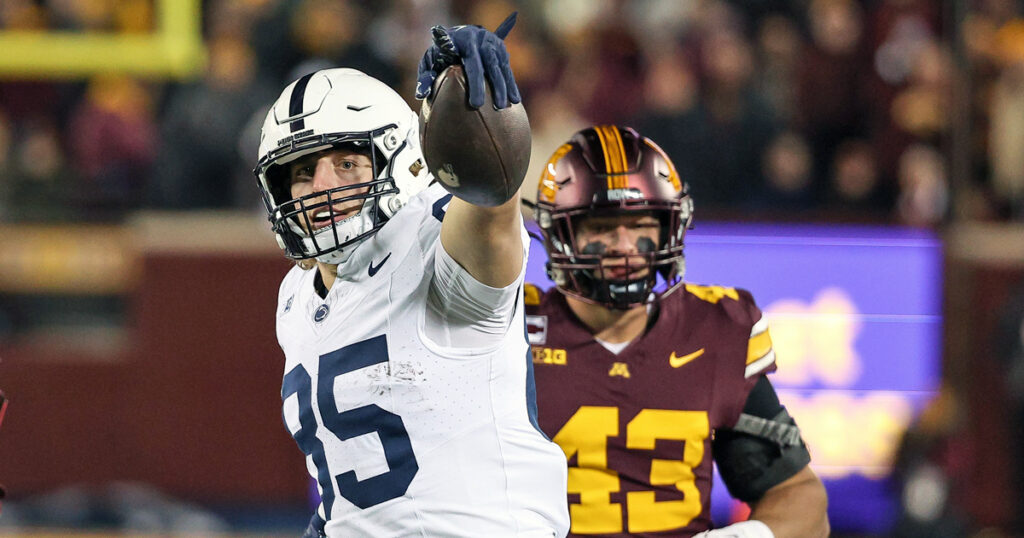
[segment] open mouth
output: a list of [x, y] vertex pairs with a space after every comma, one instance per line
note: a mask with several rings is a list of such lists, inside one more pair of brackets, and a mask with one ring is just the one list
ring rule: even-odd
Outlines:
[[314, 212], [311, 219], [312, 227], [314, 231], [322, 229], [331, 224], [342, 221], [359, 211], [357, 206], [347, 208], [337, 208], [325, 207]]

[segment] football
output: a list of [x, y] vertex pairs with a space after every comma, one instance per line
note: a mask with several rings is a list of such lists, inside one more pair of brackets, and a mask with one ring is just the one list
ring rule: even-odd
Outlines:
[[509, 201], [518, 190], [525, 176], [530, 161], [531, 135], [527, 114], [521, 102], [498, 111], [494, 108], [492, 91], [489, 85], [483, 106], [478, 109], [469, 107], [467, 83], [462, 65], [449, 67], [436, 78], [430, 96], [422, 102], [419, 117], [421, 144], [428, 168], [433, 175], [449, 192], [463, 200], [478, 206], [494, 207]]

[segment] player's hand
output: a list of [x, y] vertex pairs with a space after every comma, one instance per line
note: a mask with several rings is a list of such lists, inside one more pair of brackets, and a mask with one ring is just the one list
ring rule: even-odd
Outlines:
[[774, 535], [767, 525], [760, 521], [754, 520], [749, 520], [730, 525], [722, 528], [702, 532], [693, 536], [693, 538], [774, 538]]
[[469, 87], [469, 103], [474, 109], [482, 106], [485, 99], [486, 83], [485, 78], [490, 81], [494, 94], [494, 104], [499, 110], [522, 101], [510, 66], [508, 53], [503, 41], [516, 22], [517, 12], [513, 12], [493, 33], [478, 25], [458, 26], [447, 28], [438, 25], [431, 29], [433, 44], [424, 54], [418, 68], [416, 99], [423, 99], [429, 96], [434, 79], [449, 66], [462, 62]]

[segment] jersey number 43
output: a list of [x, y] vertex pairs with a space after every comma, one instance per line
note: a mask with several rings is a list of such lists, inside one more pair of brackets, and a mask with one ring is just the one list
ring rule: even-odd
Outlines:
[[[707, 411], [643, 409], [626, 425], [626, 448], [632, 450], [654, 450], [657, 439], [686, 442], [681, 460], [652, 459], [649, 482], [652, 486], [673, 485], [683, 494], [683, 500], [655, 501], [655, 491], [630, 491], [626, 493], [626, 508], [629, 532], [657, 532], [685, 527], [701, 512], [702, 506], [693, 471], [704, 459], [704, 443], [710, 432]], [[621, 490], [618, 472], [608, 469], [607, 438], [619, 436], [619, 408], [607, 406], [581, 406], [553, 439], [565, 452], [567, 459], [577, 455], [577, 467], [569, 467], [568, 492], [580, 494], [580, 503], [570, 505], [571, 533], [585, 534], [623, 533], [622, 511], [620, 503], [611, 503], [610, 494]]]

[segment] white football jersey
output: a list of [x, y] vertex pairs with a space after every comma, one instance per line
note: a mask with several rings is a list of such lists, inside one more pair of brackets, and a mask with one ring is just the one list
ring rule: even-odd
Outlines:
[[428, 293], [433, 282], [440, 241], [440, 225], [450, 196], [437, 184], [418, 194], [377, 233], [355, 250], [324, 300], [314, 291], [315, 270], [291, 269], [281, 285], [277, 315], [277, 337], [286, 357], [282, 394], [284, 422], [306, 456], [307, 467], [320, 486], [322, 502], [318, 510], [328, 536], [564, 536], [568, 531], [565, 455], [536, 426], [532, 367], [523, 318], [522, 274], [515, 284], [519, 293], [504, 295], [516, 302], [511, 323], [502, 334], [490, 334], [489, 345], [481, 348], [447, 347], [434, 343], [425, 327]]

